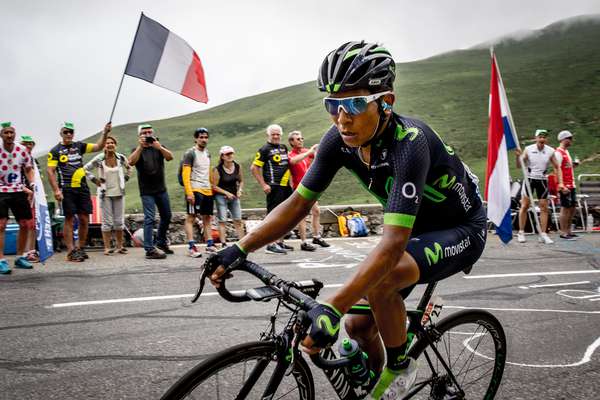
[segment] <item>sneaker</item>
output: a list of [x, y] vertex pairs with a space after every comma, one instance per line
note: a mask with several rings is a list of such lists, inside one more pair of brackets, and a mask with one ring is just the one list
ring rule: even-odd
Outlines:
[[265, 253], [270, 254], [287, 254], [287, 251], [283, 249], [276, 244], [270, 244], [272, 245], [268, 245], [265, 250]]
[[539, 239], [539, 241], [545, 244], [553, 244], [554, 242], [548, 235], [547, 233], [541, 233]]
[[68, 252], [66, 256], [66, 261], [73, 262], [82, 262], [85, 260], [84, 259], [77, 250], [73, 250], [69, 252]]
[[578, 238], [579, 236], [579, 235], [571, 233], [567, 235], [573, 238]]
[[166, 254], [161, 250], [157, 248], [153, 248], [153, 249], [146, 251], [145, 259], [164, 259], [166, 258]]
[[198, 258], [202, 257], [202, 254], [198, 249], [196, 245], [193, 245], [192, 247], [188, 249], [188, 255], [193, 258]]
[[213, 245], [214, 246], [207, 246], [205, 249], [206, 252], [209, 253], [216, 253], [218, 251], [217, 247]]
[[81, 258], [85, 260], [85, 259], [89, 259], [89, 255], [86, 252], [84, 248], [79, 248], [74, 250], [79, 256]]
[[156, 248], [160, 250], [166, 255], [173, 255], [174, 253], [174, 251], [170, 249], [168, 245], [156, 245]]
[[525, 235], [524, 232], [518, 232], [517, 235], [517, 239], [519, 243], [525, 243], [526, 241]]
[[33, 251], [28, 252], [26, 256], [27, 260], [32, 263], [39, 263], [40, 261], [39, 256], [35, 250], [31, 250]]
[[408, 392], [415, 382], [417, 373], [417, 364], [415, 360], [409, 358], [409, 363], [407, 367], [399, 371], [394, 371], [386, 367], [384, 369], [377, 383], [371, 393], [370, 399], [385, 400], [393, 400], [403, 398]]
[[20, 256], [15, 259], [15, 264], [14, 262], [15, 268], [26, 269], [32, 269], [33, 267], [33, 265], [29, 262], [25, 256]]
[[315, 251], [316, 249], [316, 247], [308, 243], [304, 242], [302, 242], [300, 248], [304, 251]]
[[576, 238], [570, 235], [567, 235], [561, 234], [558, 236], [562, 239], [570, 241], [575, 241], [576, 239]]
[[9, 274], [11, 273], [11, 269], [7, 261], [3, 259], [4, 260], [0, 260], [0, 274]]
[[320, 237], [318, 238], [313, 238], [312, 243], [315, 244], [316, 244], [322, 247], [330, 247], [330, 244], [325, 241]]
[[278, 246], [282, 249], [287, 252], [288, 251], [294, 251], [294, 247], [288, 245], [283, 242], [276, 243], [277, 247]]

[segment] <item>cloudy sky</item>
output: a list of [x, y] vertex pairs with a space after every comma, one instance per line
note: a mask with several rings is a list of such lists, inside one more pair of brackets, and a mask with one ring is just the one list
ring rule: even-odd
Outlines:
[[76, 123], [76, 136], [82, 138], [98, 132], [109, 117], [141, 11], [185, 39], [197, 51], [204, 65], [209, 99], [207, 106], [131, 77], [126, 77], [113, 122], [117, 124], [164, 118], [202, 110], [239, 98], [315, 79], [320, 62], [329, 51], [346, 41], [363, 39], [382, 43], [388, 47], [398, 62], [415, 60], [458, 48], [465, 48], [513, 32], [541, 28], [555, 21], [577, 15], [600, 13], [600, 0], [489, 0], [432, 0], [424, 2], [397, 0], [294, 1], [198, 0], [91, 1], [63, 0], [43, 1], [23, 0], [10, 2], [2, 0], [2, 39], [0, 43], [0, 120], [14, 122], [18, 134], [32, 134], [38, 141], [39, 151], [46, 150], [58, 141], [58, 126], [64, 119]]

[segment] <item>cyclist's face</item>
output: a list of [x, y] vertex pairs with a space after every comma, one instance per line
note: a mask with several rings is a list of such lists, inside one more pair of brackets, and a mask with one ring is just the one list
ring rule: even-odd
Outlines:
[[[358, 147], [368, 141], [372, 136], [377, 126], [379, 117], [378, 104], [375, 100], [368, 104], [366, 111], [357, 115], [351, 115], [340, 109], [338, 115], [331, 116], [333, 122], [337, 127], [345, 144], [351, 147]], [[358, 96], [366, 96], [371, 94], [367, 89], [358, 89], [329, 95], [333, 98], [340, 98]]]

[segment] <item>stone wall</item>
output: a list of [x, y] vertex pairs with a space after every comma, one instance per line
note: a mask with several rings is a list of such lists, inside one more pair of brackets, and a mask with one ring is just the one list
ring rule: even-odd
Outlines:
[[[336, 216], [340, 214], [349, 208], [361, 213], [365, 220], [371, 234], [381, 234], [383, 229], [383, 213], [382, 206], [378, 204], [364, 204], [360, 205], [350, 205], [320, 206], [320, 220], [324, 237], [339, 237], [339, 230]], [[185, 243], [186, 239], [184, 229], [185, 213], [176, 211], [173, 215], [169, 231], [169, 239], [172, 244], [178, 244]], [[266, 208], [242, 209], [242, 219], [245, 221], [252, 220], [259, 221], [263, 220], [266, 214]], [[125, 216], [125, 223], [130, 230], [134, 233], [137, 229], [143, 228], [144, 214], [130, 214]], [[227, 232], [228, 240], [235, 240], [235, 234], [232, 223], [227, 223]], [[195, 226], [195, 232], [196, 240], [201, 241], [199, 228]], [[307, 235], [310, 236], [310, 223], [307, 229]], [[307, 221], [311, 220], [309, 215]]]

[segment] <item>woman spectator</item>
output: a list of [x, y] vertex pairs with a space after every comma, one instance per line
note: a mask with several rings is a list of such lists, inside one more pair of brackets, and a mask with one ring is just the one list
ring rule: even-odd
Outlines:
[[226, 247], [226, 227], [227, 215], [228, 209], [231, 215], [238, 239], [241, 239], [244, 235], [244, 231], [242, 225], [240, 200], [243, 190], [243, 179], [240, 165], [234, 161], [234, 149], [230, 146], [223, 146], [220, 150], [220, 155], [219, 164], [213, 169], [212, 174], [213, 190], [215, 194], [215, 199], [217, 207], [217, 214], [219, 226], [219, 236], [223, 247]]
[[[114, 231], [116, 240], [116, 252], [123, 254], [127, 253], [127, 249], [123, 245], [124, 208], [125, 183], [131, 175], [131, 168], [127, 160], [127, 157], [120, 153], [116, 152], [117, 141], [113, 136], [108, 136], [105, 145], [104, 152], [97, 155], [84, 166], [87, 178], [98, 186], [98, 196], [101, 202], [102, 218], [102, 234], [104, 245], [104, 255], [111, 255], [115, 250], [111, 249], [112, 232]], [[97, 177], [91, 172], [97, 170]]]

